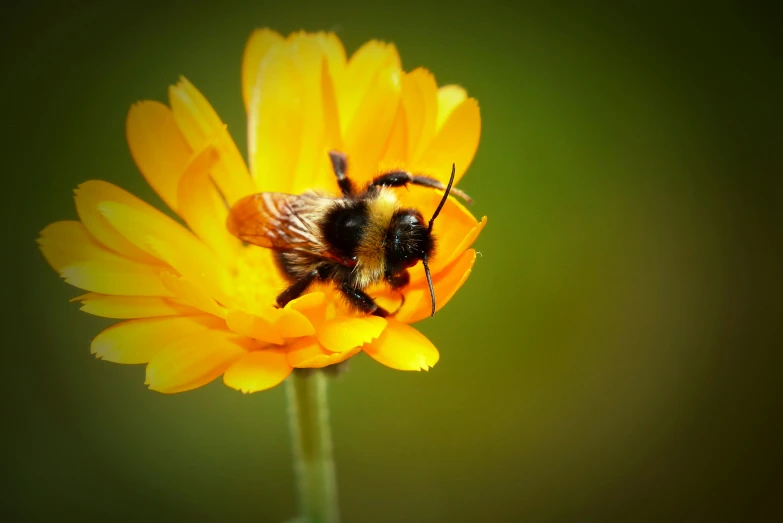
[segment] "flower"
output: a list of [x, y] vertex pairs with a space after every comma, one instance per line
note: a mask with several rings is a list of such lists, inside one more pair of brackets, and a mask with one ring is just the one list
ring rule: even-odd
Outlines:
[[[343, 361], [361, 351], [395, 370], [426, 370], [438, 361], [438, 351], [428, 339], [409, 325], [429, 315], [430, 299], [421, 264], [413, 268], [404, 303], [395, 317], [360, 316], [344, 308], [335, 291], [324, 285], [278, 309], [273, 300], [286, 285], [274, 264], [271, 250], [242, 244], [226, 229], [227, 207], [250, 193], [275, 191], [297, 194], [311, 188], [339, 193], [326, 151], [341, 150], [350, 160], [350, 177], [358, 183], [367, 182], [382, 169], [402, 167], [447, 181], [453, 161], [457, 165], [456, 184], [472, 160], [479, 142], [480, 118], [477, 102], [458, 86], [438, 87], [432, 74], [422, 68], [404, 73], [395, 46], [375, 41], [366, 43], [348, 60], [339, 38], [329, 33], [280, 35], [267, 29], [255, 31], [246, 45], [242, 68], [242, 91], [247, 112], [249, 141], [247, 166], [224, 124], [203, 95], [184, 77], [169, 90], [169, 106], [155, 101], [138, 102], [129, 110], [126, 127], [130, 152], [143, 176], [184, 224], [107, 181], [88, 180], [74, 191], [78, 219], [52, 223], [41, 232], [38, 245], [49, 264], [70, 284], [90, 292], [77, 297], [86, 313], [125, 320], [99, 333], [90, 349], [99, 358], [118, 363], [146, 363], [146, 384], [153, 390], [172, 394], [200, 387], [222, 375], [226, 385], [247, 393], [279, 385], [295, 368], [322, 367]], [[451, 196], [434, 226], [439, 248], [430, 265], [439, 308], [446, 304], [468, 277], [476, 257], [471, 245], [487, 221], [478, 221]], [[414, 187], [398, 191], [403, 202], [431, 215], [443, 193]], [[369, 292], [381, 303], [399, 303], [399, 295], [380, 287]]]

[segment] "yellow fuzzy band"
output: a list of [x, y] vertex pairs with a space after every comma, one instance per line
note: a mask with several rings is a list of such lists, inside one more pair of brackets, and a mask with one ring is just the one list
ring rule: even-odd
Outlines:
[[369, 215], [367, 224], [363, 232], [362, 241], [357, 251], [357, 279], [361, 289], [382, 279], [385, 269], [385, 239], [393, 214], [399, 207], [398, 201], [392, 191], [382, 188], [376, 197], [368, 202]]

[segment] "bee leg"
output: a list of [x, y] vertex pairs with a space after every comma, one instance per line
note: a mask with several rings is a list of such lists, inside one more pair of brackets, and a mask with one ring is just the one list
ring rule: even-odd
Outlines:
[[389, 274], [386, 276], [386, 280], [394, 290], [398, 290], [403, 287], [407, 286], [410, 280], [410, 274], [406, 269], [396, 274]]
[[389, 316], [389, 312], [377, 305], [371, 297], [362, 291], [353, 287], [349, 282], [343, 282], [339, 288], [341, 292], [351, 305], [363, 313], [376, 315], [382, 317]]
[[337, 181], [338, 185], [344, 196], [352, 196], [354, 193], [352, 181], [347, 176], [347, 158], [345, 154], [337, 151], [331, 151], [328, 153]]
[[315, 269], [298, 280], [277, 296], [276, 300], [278, 307], [282, 308], [289, 302], [301, 296], [307, 288], [319, 274], [319, 270]]
[[392, 289], [395, 290], [399, 295], [401, 300], [399, 305], [397, 307], [393, 312], [389, 313], [390, 316], [396, 316], [400, 311], [404, 305], [406, 300], [405, 295], [397, 289]]
[[395, 311], [390, 313], [391, 316], [394, 316], [401, 310], [405, 303], [405, 295], [399, 290], [407, 286], [410, 280], [410, 273], [406, 270], [404, 270], [396, 274], [387, 274], [386, 281], [390, 284], [391, 288], [399, 294], [401, 300], [400, 304]]
[[[446, 186], [441, 182], [431, 177], [416, 175], [403, 171], [393, 171], [381, 175], [377, 177], [370, 183], [369, 187], [377, 187], [381, 186], [394, 187], [401, 187], [410, 184], [442, 190], [446, 191]], [[464, 192], [456, 188], [452, 188], [450, 192], [460, 197], [468, 204], [472, 204], [472, 199]]]

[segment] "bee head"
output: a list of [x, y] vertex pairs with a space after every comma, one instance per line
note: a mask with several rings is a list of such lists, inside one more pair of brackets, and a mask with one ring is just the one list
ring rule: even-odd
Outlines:
[[434, 240], [426, 222], [420, 212], [414, 209], [400, 209], [393, 214], [387, 234], [385, 245], [385, 252], [387, 271], [391, 274], [397, 274], [408, 268], [413, 267], [417, 262], [426, 260], [434, 251]]
[[434, 222], [444, 205], [447, 199], [452, 186], [455, 174], [455, 165], [453, 164], [449, 183], [439, 204], [428, 223], [426, 223], [421, 213], [414, 209], [402, 209], [395, 212], [390, 223], [385, 244], [387, 271], [391, 274], [397, 274], [421, 261], [424, 268], [431, 296], [432, 311], [431, 315], [434, 316], [436, 308], [435, 295], [429, 268], [428, 261], [435, 249], [435, 238], [431, 235]]

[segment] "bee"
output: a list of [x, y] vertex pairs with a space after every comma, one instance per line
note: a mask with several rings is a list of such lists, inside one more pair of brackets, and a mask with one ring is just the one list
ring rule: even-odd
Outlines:
[[[435, 295], [428, 263], [436, 249], [436, 240], [432, 232], [433, 224], [451, 192], [470, 203], [470, 198], [460, 190], [452, 188], [455, 172], [455, 164], [447, 186], [432, 178], [401, 171], [387, 172], [379, 175], [362, 188], [357, 188], [347, 174], [347, 156], [331, 150], [329, 157], [342, 196], [338, 197], [314, 190], [298, 195], [270, 192], [254, 194], [235, 202], [226, 221], [231, 234], [245, 242], [274, 250], [278, 267], [290, 285], [276, 297], [276, 306], [281, 307], [304, 294], [314, 281], [333, 282], [348, 304], [361, 313], [386, 317], [391, 313], [380, 306], [364, 291], [371, 285], [382, 281], [398, 292], [410, 282], [408, 269], [421, 261], [430, 290], [433, 317], [436, 309]], [[393, 188], [404, 187], [410, 184], [446, 191], [428, 222], [417, 208], [404, 208], [394, 195]]]

